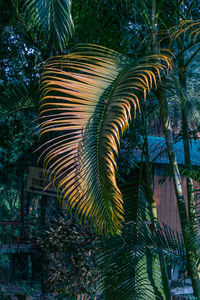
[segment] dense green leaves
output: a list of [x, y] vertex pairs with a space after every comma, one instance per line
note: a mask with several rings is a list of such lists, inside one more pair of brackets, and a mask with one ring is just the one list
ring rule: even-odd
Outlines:
[[[186, 1], [185, 12], [179, 10], [183, 1], [140, 1], [102, 0], [74, 1], [73, 18], [76, 29], [75, 36], [71, 12], [71, 1], [63, 0], [13, 0], [17, 8], [17, 12], [33, 39], [29, 40], [31, 46], [27, 48], [27, 40], [21, 39], [21, 33], [15, 34], [15, 30], [7, 29], [15, 50], [17, 40], [21, 41], [18, 53], [11, 51], [4, 38], [4, 56], [7, 51], [10, 59], [1, 60], [0, 64], [2, 78], [1, 85], [4, 89], [3, 113], [8, 112], [10, 107], [15, 109], [34, 108], [35, 90], [29, 89], [30, 83], [38, 78], [38, 59], [35, 52], [42, 62], [47, 57], [60, 52], [67, 53], [67, 55], [49, 60], [44, 69], [41, 84], [43, 92], [40, 109], [40, 123], [42, 147], [42, 155], [47, 175], [57, 190], [59, 198], [63, 200], [70, 212], [74, 210], [78, 220], [90, 222], [98, 232], [109, 234], [122, 232], [122, 236], [107, 241], [99, 257], [107, 268], [105, 272], [105, 287], [107, 299], [164, 299], [169, 296], [163, 287], [165, 283], [160, 279], [162, 271], [160, 260], [163, 256], [166, 261], [181, 261], [185, 268], [185, 251], [181, 237], [167, 227], [153, 227], [151, 207], [146, 200], [146, 186], [139, 180], [127, 181], [119, 188], [116, 180], [118, 152], [121, 138], [139, 106], [139, 102], [155, 83], [161, 70], [166, 68], [169, 60], [162, 55], [138, 61], [134, 58], [143, 56], [144, 52], [152, 48], [152, 41], [158, 33], [158, 37], [168, 34], [166, 29], [174, 25], [182, 31], [178, 37], [183, 33], [190, 32], [190, 37], [198, 38], [198, 23], [187, 28], [188, 22], [177, 25], [177, 20], [184, 18], [183, 13], [189, 15], [193, 4]], [[4, 166], [15, 162], [19, 164], [30, 151], [29, 147], [32, 142], [30, 131], [21, 125], [20, 134], [16, 134], [20, 123], [12, 117], [3, 119], [2, 136], [9, 126], [9, 133], [13, 134], [14, 138], [6, 140], [0, 150]], [[186, 247], [197, 254], [199, 250], [198, 230], [191, 232], [188, 228]], [[73, 34], [73, 41], [78, 43], [87, 41], [101, 45], [79, 45], [70, 52], [67, 45]], [[56, 233], [60, 234], [59, 228], [48, 232], [51, 239], [49, 246]], [[122, 231], [124, 209], [126, 211], [125, 222], [131, 223]], [[129, 58], [101, 46], [105, 46], [126, 54]], [[61, 240], [69, 231], [64, 231], [64, 223]], [[36, 42], [41, 49], [42, 54], [36, 50]], [[21, 80], [25, 83], [25, 88], [17, 82]], [[52, 244], [59, 250], [59, 242]], [[15, 63], [9, 63], [13, 55]], [[168, 38], [161, 42], [167, 44]], [[32, 64], [27, 63], [32, 59]], [[169, 103], [173, 100], [169, 97]], [[195, 56], [199, 49], [194, 52]]]
[[10, 114], [17, 113], [15, 112], [22, 111], [31, 112], [32, 114], [36, 116], [38, 110], [39, 100], [39, 93], [37, 92], [38, 86], [34, 84], [29, 83], [29, 85], [27, 85], [23, 83], [15, 83], [15, 85], [10, 84], [4, 91], [1, 95], [0, 98], [0, 104], [2, 109], [0, 112], [0, 116], [7, 116]]
[[44, 47], [52, 46], [56, 50], [58, 49], [62, 51], [66, 48], [67, 43], [70, 37], [72, 36], [74, 28], [71, 13], [71, 0], [25, 0], [27, 1], [13, 0], [16, 6], [20, 16], [24, 22], [33, 37], [37, 42], [37, 40], [42, 41]]
[[47, 174], [57, 188], [60, 198], [66, 201], [67, 208], [71, 210], [76, 207], [77, 217], [89, 219], [98, 231], [104, 233], [119, 233], [122, 225], [123, 215], [123, 202], [121, 193], [117, 186], [116, 177], [117, 166], [115, 160], [118, 154], [118, 147], [120, 143], [120, 138], [128, 126], [132, 115], [134, 116], [139, 105], [139, 98], [146, 94], [156, 82], [156, 75], [160, 75], [160, 71], [170, 68], [171, 58], [165, 55], [161, 55], [148, 57], [138, 62], [125, 57], [112, 50], [94, 45], [82, 45], [76, 47], [67, 55], [54, 58], [47, 63], [43, 72], [42, 81], [43, 96], [40, 107], [41, 135], [48, 133], [54, 133], [53, 138], [43, 145], [47, 148], [43, 151], [44, 161], [44, 167], [49, 170]]
[[95, 252], [96, 248], [95, 241], [95, 235], [90, 229], [86, 228], [83, 229], [80, 225], [75, 222], [74, 218], [70, 219], [65, 215], [60, 215], [58, 211], [57, 214], [50, 218], [48, 225], [44, 227], [40, 234], [39, 241], [42, 250], [45, 254], [46, 258], [43, 262], [46, 274], [49, 274], [48, 283], [49, 291], [57, 291], [59, 294], [58, 299], [65, 299], [73, 295], [78, 297], [78, 295], [85, 295], [90, 298], [95, 296], [97, 289], [97, 284], [100, 277], [100, 273], [98, 267], [95, 263]]
[[150, 205], [147, 199], [145, 185], [138, 175], [136, 170], [134, 170], [134, 176], [130, 176], [128, 181], [124, 184], [120, 186], [125, 202], [125, 217], [126, 223], [122, 231], [121, 237], [102, 238], [97, 255], [97, 260], [103, 271], [103, 277], [101, 287], [103, 289], [107, 299], [139, 299], [170, 299], [170, 294], [164, 279], [163, 269], [167, 269], [168, 264], [174, 266], [178, 264], [184, 274], [186, 267], [186, 261], [184, 244], [182, 236], [162, 223], [162, 228], [158, 223], [154, 227], [152, 213]]
[[103, 275], [102, 288], [109, 299], [145, 299], [169, 299], [170, 296], [163, 279], [163, 268], [167, 268], [167, 264], [179, 265], [183, 273], [186, 269], [186, 260], [184, 246], [182, 237], [165, 226], [164, 228], [158, 227], [157, 231], [152, 230], [146, 222], [130, 222], [124, 226], [121, 237], [106, 239], [100, 245], [97, 257], [97, 260], [103, 271]]

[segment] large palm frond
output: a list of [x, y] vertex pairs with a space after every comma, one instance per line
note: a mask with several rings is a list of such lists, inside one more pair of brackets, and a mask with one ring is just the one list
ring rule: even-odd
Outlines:
[[181, 168], [181, 174], [185, 176], [194, 180], [198, 182], [198, 184], [193, 190], [193, 195], [194, 199], [193, 206], [193, 214], [190, 218], [190, 226], [187, 230], [186, 232], [187, 236], [187, 245], [189, 250], [190, 248], [192, 252], [198, 268], [199, 268], [200, 264], [200, 258], [199, 254], [200, 244], [200, 230], [199, 232], [200, 224], [200, 191], [199, 187], [200, 177], [200, 171], [197, 169], [191, 169]]
[[[120, 48], [120, 53], [130, 53], [130, 47], [136, 43], [132, 39], [128, 38], [127, 31], [122, 24], [122, 19], [113, 11], [114, 5], [113, 1], [106, 2], [106, 6], [104, 0], [89, 0], [85, 1], [79, 0], [77, 1], [73, 1], [72, 10], [73, 19], [75, 28], [75, 39], [79, 41], [79, 42], [97, 44], [102, 45], [100, 46], [110, 47], [112, 40], [112, 49], [119, 51]], [[81, 25], [84, 24], [84, 26]]]
[[140, 165], [140, 168], [134, 168], [133, 174], [128, 176], [130, 177], [124, 182], [126, 183], [119, 185], [119, 187], [121, 191], [123, 196], [125, 215], [125, 222], [127, 223], [133, 221], [138, 222], [145, 221], [149, 223], [153, 222], [153, 217], [150, 203], [147, 201], [146, 196], [146, 186], [140, 175], [141, 167]]
[[[167, 267], [166, 262], [170, 265], [174, 265], [178, 264], [183, 272], [186, 270], [186, 260], [183, 239], [175, 232], [164, 227], [164, 228], [159, 227], [159, 235], [151, 230], [146, 222], [141, 222], [137, 223], [133, 222], [125, 225], [121, 237], [107, 238], [101, 243], [97, 255], [97, 260], [103, 271], [103, 279], [101, 287], [105, 292], [107, 299], [135, 299], [169, 299], [169, 292], [163, 280], [160, 257], [164, 256], [163, 264]], [[170, 236], [167, 234], [171, 232]]]
[[13, 0], [19, 14], [22, 19], [30, 32], [36, 40], [41, 40], [44, 46], [49, 47], [49, 45], [55, 49], [64, 50], [69, 39], [72, 36], [74, 28], [71, 13], [71, 0], [27, 0], [23, 1], [19, 0]]
[[104, 281], [102, 289], [104, 289], [106, 295], [106, 299], [115, 299], [136, 300], [143, 299], [141, 300], [152, 299], [166, 299], [163, 292], [162, 288], [162, 284], [161, 275], [159, 264], [156, 259], [156, 255], [150, 250], [145, 246], [140, 245], [130, 246], [126, 245], [124, 248], [122, 244], [118, 249], [117, 245], [112, 249], [113, 253], [107, 254], [101, 262], [103, 266], [107, 266], [107, 269], [105, 273]]
[[115, 52], [106, 48], [94, 45], [78, 45], [67, 55], [53, 58], [46, 64], [42, 79], [43, 96], [40, 107], [41, 135], [48, 133], [53, 133], [52, 139], [45, 143], [46, 148], [42, 154], [44, 158], [44, 168], [49, 169], [48, 174], [50, 179], [57, 188], [60, 198], [67, 200], [66, 205], [70, 211], [76, 206], [77, 217], [89, 219], [99, 232], [108, 233], [120, 232], [123, 219], [123, 202], [121, 193], [116, 182], [116, 172], [117, 168], [115, 159], [118, 154], [118, 148], [121, 136], [128, 126], [132, 114], [134, 115], [139, 104], [138, 95], [149, 90], [156, 81], [156, 72], [159, 76], [161, 71], [170, 67], [171, 59], [165, 55], [152, 56], [143, 60], [138, 63]]
[[182, 235], [175, 231], [165, 224], [160, 224], [157, 222], [155, 223], [152, 211], [152, 208], [148, 200], [147, 195], [147, 187], [142, 178], [139, 169], [139, 175], [136, 168], [134, 172], [125, 183], [120, 185], [120, 189], [122, 193], [124, 202], [125, 215], [125, 219], [126, 225], [131, 224], [136, 227], [137, 235], [135, 239], [132, 238], [132, 242], [134, 240], [134, 243], [143, 244], [153, 248], [158, 247], [162, 253], [163, 250], [168, 251], [165, 254], [166, 258], [170, 257], [171, 255], [175, 257], [185, 257], [185, 250]]
[[200, 172], [199, 168], [193, 169], [182, 168], [181, 170], [181, 174], [184, 176], [189, 177], [187, 178], [191, 178], [199, 183], [200, 183]]
[[18, 111], [31, 111], [35, 113], [36, 114], [38, 110], [39, 99], [38, 86], [34, 84], [29, 84], [28, 86], [22, 82], [21, 83], [13, 84], [15, 85], [10, 84], [1, 95], [0, 98], [0, 106], [2, 109], [0, 113], [0, 116], [14, 113]]
[[194, 42], [196, 41], [199, 36], [200, 32], [200, 22], [198, 19], [197, 21], [191, 20], [182, 20], [179, 25], [172, 28], [171, 29], [173, 33], [172, 32], [171, 38], [172, 36], [172, 41], [178, 38], [183, 34], [186, 34], [190, 37], [188, 38], [193, 38]]
[[[195, 188], [194, 194], [195, 192], [194, 199], [195, 205], [194, 210], [195, 208], [195, 213], [196, 219], [194, 220], [192, 220], [194, 224], [196, 230], [195, 234], [196, 232], [196, 238], [198, 239], [199, 247], [200, 249], [200, 229], [199, 231], [200, 225], [200, 188], [196, 189]], [[199, 262], [200, 264], [200, 261]]]
[[[97, 261], [102, 270], [102, 275], [101, 289], [105, 294], [107, 299], [132, 299], [136, 300], [143, 299], [170, 299], [170, 292], [164, 279], [163, 268], [167, 268], [167, 264], [174, 265], [178, 264], [183, 272], [186, 270], [186, 260], [184, 244], [182, 236], [165, 225], [160, 226], [158, 223], [155, 229], [153, 224], [146, 219], [153, 220], [151, 209], [146, 196], [145, 186], [142, 180], [138, 180], [138, 175], [130, 177], [127, 183], [120, 186], [125, 203], [125, 219], [127, 222], [123, 228], [121, 236], [117, 237], [103, 237], [100, 241], [99, 247], [97, 253]], [[130, 194], [130, 197], [125, 196]]]

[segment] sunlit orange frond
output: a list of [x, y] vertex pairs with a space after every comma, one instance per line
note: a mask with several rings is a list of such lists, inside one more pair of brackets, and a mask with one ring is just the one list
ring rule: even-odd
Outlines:
[[200, 33], [200, 21], [186, 20], [182, 20], [184, 21], [181, 21], [178, 27], [179, 28], [174, 27], [170, 30], [173, 31], [172, 36], [171, 34], [172, 41], [177, 39], [177, 38], [183, 34], [188, 34], [189, 38], [193, 38], [194, 42], [195, 42]]
[[40, 106], [40, 124], [41, 136], [48, 134], [48, 140], [44, 144], [41, 156], [44, 160], [44, 167], [47, 171], [47, 176], [57, 190], [60, 200], [64, 201], [69, 211], [75, 210], [77, 218], [81, 221], [87, 220], [95, 227], [98, 232], [106, 234], [120, 233], [123, 220], [123, 201], [121, 193], [117, 185], [116, 178], [117, 167], [116, 160], [120, 143], [120, 138], [128, 127], [131, 117], [139, 106], [139, 99], [155, 85], [157, 76], [160, 76], [160, 72], [169, 68], [172, 60], [166, 55], [151, 56], [138, 63], [111, 50], [95, 45], [79, 45], [66, 55], [53, 58], [46, 64], [41, 81], [43, 93]]

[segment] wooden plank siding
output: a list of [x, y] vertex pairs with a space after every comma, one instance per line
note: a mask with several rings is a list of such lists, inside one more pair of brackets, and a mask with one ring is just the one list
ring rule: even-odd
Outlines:
[[[181, 233], [181, 228], [176, 199], [173, 181], [171, 178], [167, 177], [164, 182], [160, 183], [163, 178], [162, 176], [156, 175], [154, 177], [154, 194], [156, 202], [158, 215], [158, 219], [161, 224], [164, 223], [173, 229]], [[188, 207], [187, 197], [186, 178], [182, 177], [182, 181], [184, 194], [185, 198], [186, 208]], [[194, 182], [194, 189], [196, 189], [200, 188], [200, 185], [196, 182]]]

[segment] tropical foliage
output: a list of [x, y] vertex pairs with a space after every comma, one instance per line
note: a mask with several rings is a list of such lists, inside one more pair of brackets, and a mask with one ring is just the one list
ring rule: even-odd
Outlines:
[[133, 175], [123, 184], [120, 186], [125, 204], [126, 225], [123, 229], [120, 237], [102, 238], [97, 256], [98, 265], [102, 267], [104, 280], [102, 283], [102, 289], [104, 289], [108, 299], [114, 298], [119, 299], [123, 298], [128, 299], [147, 299], [151, 296], [151, 299], [170, 299], [170, 293], [167, 283], [163, 274], [167, 269], [168, 265], [179, 265], [183, 273], [186, 269], [186, 264], [184, 243], [181, 235], [173, 231], [166, 226], [162, 227], [152, 227], [153, 217], [150, 203], [147, 199], [147, 188], [144, 182], [139, 180], [139, 176]]
[[[167, 263], [181, 263], [183, 271], [188, 268], [192, 281], [195, 296], [200, 297], [198, 211], [194, 194], [192, 178], [197, 178], [198, 173], [192, 171], [189, 143], [191, 129], [198, 136], [199, 125], [189, 119], [191, 102], [188, 96], [188, 66], [196, 59], [199, 52], [199, 24], [195, 11], [199, 11], [198, 3], [194, 1], [148, 1], [144, 0], [124, 1], [103, 0], [99, 1], [65, 0], [12, 0], [12, 14], [7, 16], [7, 5], [0, 3], [5, 19], [0, 23], [3, 34], [1, 40], [6, 58], [1, 63], [2, 74], [1, 89], [5, 91], [1, 101], [1, 110], [5, 113], [18, 111], [19, 116], [29, 109], [33, 118], [38, 102], [38, 80], [40, 76], [40, 87], [41, 99], [39, 105], [38, 130], [40, 134], [39, 161], [43, 161], [44, 172], [57, 192], [59, 201], [78, 221], [91, 226], [99, 233], [114, 236], [105, 237], [101, 236], [97, 258], [102, 273], [100, 290], [104, 292], [107, 299], [171, 299], [167, 271]], [[166, 227], [162, 227], [158, 224], [155, 200], [153, 196], [151, 164], [148, 149], [148, 135], [156, 112], [163, 127], [171, 168], [170, 174], [173, 178], [182, 229], [183, 237]], [[128, 144], [139, 145], [146, 162], [133, 170], [136, 176], [131, 178], [130, 171], [117, 177], [118, 156], [122, 138], [128, 128]], [[173, 131], [168, 106], [173, 107], [172, 102], [175, 95], [178, 112], [175, 130], [184, 142], [185, 169], [187, 170], [187, 194], [188, 204], [186, 208], [180, 175], [181, 170], [178, 165], [174, 146]], [[58, 249], [68, 231], [68, 222], [61, 226], [54, 221], [53, 229], [48, 230], [49, 239], [44, 242]], [[22, 51], [16, 52], [15, 46], [7, 47], [6, 40], [17, 41]], [[57, 286], [63, 274], [58, 270]], [[12, 73], [11, 52], [15, 58]], [[10, 21], [13, 17], [17, 23], [15, 28]], [[25, 156], [22, 150], [19, 155], [23, 160]], [[54, 243], [55, 233], [60, 238]], [[27, 154], [29, 144], [25, 143], [28, 148], [23, 147]], [[125, 184], [118, 184], [118, 178]], [[45, 65], [39, 70], [46, 60]], [[29, 61], [33, 63], [33, 69]]]
[[111, 50], [97, 46], [84, 45], [76, 47], [67, 55], [48, 62], [44, 71], [42, 79], [42, 87], [44, 95], [40, 107], [41, 133], [56, 132], [52, 140], [47, 141], [48, 148], [44, 150], [45, 157], [44, 163], [49, 172], [50, 179], [57, 188], [61, 198], [67, 199], [67, 208], [71, 211], [75, 206], [77, 211], [77, 219], [81, 213], [81, 218], [89, 218], [99, 232], [108, 233], [120, 232], [121, 222], [123, 218], [122, 196], [117, 186], [115, 173], [117, 168], [115, 159], [117, 155], [121, 137], [128, 126], [131, 117], [139, 106], [138, 92], [146, 93], [156, 82], [155, 70], [160, 76], [160, 70], [170, 67], [171, 63], [170, 57], [163, 55], [149, 57], [138, 63], [122, 56]]
[[57, 1], [53, 0], [49, 1], [25, 0], [27, 1], [14, 0], [17, 12], [35, 41], [41, 41], [44, 46], [48, 47], [49, 43], [51, 48], [53, 45], [53, 49], [58, 50], [56, 49], [64, 50], [67, 43], [69, 39], [73, 32], [73, 22], [71, 16], [71, 0], [67, 0]]
[[43, 262], [45, 266], [44, 272], [49, 275], [48, 278], [48, 287], [49, 291], [59, 291], [60, 299], [70, 296], [87, 295], [87, 297], [94, 297], [97, 291], [97, 287], [100, 277], [100, 273], [95, 263], [95, 237], [90, 228], [83, 229], [75, 220], [74, 218], [70, 219], [64, 212], [57, 212], [56, 216], [49, 218], [49, 224], [44, 227], [38, 238], [42, 251], [48, 252], [50, 259]]

